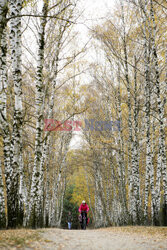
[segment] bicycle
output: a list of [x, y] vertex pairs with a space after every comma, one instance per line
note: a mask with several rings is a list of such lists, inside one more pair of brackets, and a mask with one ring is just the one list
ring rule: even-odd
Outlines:
[[87, 214], [84, 210], [81, 214], [82, 214], [82, 218], [81, 229], [86, 230], [87, 222]]

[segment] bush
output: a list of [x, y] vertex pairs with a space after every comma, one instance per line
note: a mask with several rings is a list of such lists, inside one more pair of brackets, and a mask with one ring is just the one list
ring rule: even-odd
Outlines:
[[64, 203], [62, 219], [61, 223], [61, 227], [64, 228], [68, 228], [67, 221], [68, 212], [70, 211], [73, 217], [72, 228], [73, 229], [77, 229], [79, 228], [78, 213], [78, 205], [73, 203], [72, 201], [71, 201], [74, 188], [74, 185], [71, 185], [67, 187], [64, 199]]

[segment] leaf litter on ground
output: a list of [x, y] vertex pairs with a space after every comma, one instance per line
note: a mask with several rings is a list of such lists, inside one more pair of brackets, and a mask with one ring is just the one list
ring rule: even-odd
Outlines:
[[39, 235], [40, 230], [19, 229], [14, 229], [16, 230], [1, 230], [0, 233], [0, 249], [3, 248], [9, 249], [12, 248], [12, 250], [15, 246], [17, 248], [21, 248], [24, 246], [30, 247], [32, 243], [42, 241], [41, 237]]
[[143, 236], [148, 237], [150, 238], [155, 237], [154, 241], [155, 240], [167, 239], [167, 227], [149, 226], [124, 226], [120, 227], [112, 227], [102, 228], [99, 230], [103, 230], [115, 233], [121, 232], [124, 233], [133, 234], [137, 234]]

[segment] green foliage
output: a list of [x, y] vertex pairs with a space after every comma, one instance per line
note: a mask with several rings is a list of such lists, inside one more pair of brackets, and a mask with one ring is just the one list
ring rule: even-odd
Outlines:
[[61, 225], [63, 228], [67, 228], [68, 227], [67, 222], [67, 218], [69, 210], [70, 211], [73, 217], [72, 229], [77, 229], [79, 227], [78, 216], [78, 205], [76, 203], [72, 202], [72, 197], [74, 190], [75, 186], [73, 185], [69, 185], [71, 186], [68, 186], [65, 194], [64, 203], [63, 213], [62, 218]]
[[36, 210], [35, 203], [31, 211], [31, 214], [29, 222], [29, 227], [33, 228], [34, 230], [36, 227], [37, 221], [36, 214]]
[[82, 200], [86, 200], [87, 203], [88, 201], [88, 193], [86, 181], [85, 177], [84, 170], [81, 166], [80, 169], [73, 174], [73, 176], [72, 176], [70, 181], [75, 184], [74, 187], [73, 193], [72, 196], [72, 202], [76, 204], [78, 204], [78, 206], [81, 204]]
[[1, 213], [0, 220], [0, 229], [7, 227], [6, 226], [6, 220], [5, 213], [3, 213], [2, 215]]

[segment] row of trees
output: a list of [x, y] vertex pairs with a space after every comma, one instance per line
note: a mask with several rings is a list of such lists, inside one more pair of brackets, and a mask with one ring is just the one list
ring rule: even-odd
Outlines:
[[76, 10], [77, 1], [73, 0], [47, 1], [33, 1], [11, 0], [0, 2], [0, 85], [0, 122], [1, 126], [0, 151], [1, 162], [0, 171], [0, 227], [14, 228], [20, 226], [40, 227], [45, 226], [60, 226], [63, 209], [63, 202], [66, 186], [67, 166], [66, 159], [68, 150], [72, 137], [72, 131], [56, 132], [44, 131], [44, 119], [55, 119], [59, 121], [64, 121], [69, 118], [74, 120], [74, 113], [78, 113], [82, 111], [74, 107], [75, 92], [74, 91], [74, 76], [80, 73], [74, 69], [74, 63], [83, 51], [76, 50], [74, 46], [77, 35], [73, 29], [73, 25], [77, 19]]
[[[90, 29], [90, 35], [93, 41], [92, 45], [97, 60], [91, 63], [82, 58], [85, 48], [80, 51], [78, 47], [77, 35], [73, 28], [77, 20], [77, 0], [65, 0], [33, 1], [12, 0], [0, 2], [0, 136], [0, 227], [6, 227], [28, 226], [32, 227], [55, 226], [65, 225], [66, 212], [69, 208], [77, 216], [77, 209], [82, 199], [86, 199], [90, 205], [91, 216], [96, 227], [111, 225], [142, 224], [167, 225], [167, 173], [166, 150], [166, 97], [167, 71], [166, 64], [167, 60], [166, 37], [166, 0], [160, 4], [154, 0], [120, 0], [118, 5], [112, 17], [103, 23]], [[79, 121], [78, 126], [85, 124], [85, 129], [78, 133], [82, 137], [81, 148], [68, 151], [73, 135], [71, 124], [76, 122], [76, 117]], [[59, 122], [54, 123], [44, 119], [53, 119], [59, 121], [72, 120], [65, 124], [67, 130], [63, 132]], [[85, 70], [87, 66], [90, 75], [81, 79], [79, 77]], [[51, 131], [53, 127], [57, 132]]]
[[83, 137], [86, 142], [86, 145], [83, 150], [77, 152], [84, 163], [83, 166], [88, 174], [88, 186], [89, 194], [87, 198], [91, 204], [94, 221], [96, 226], [115, 225], [140, 224], [167, 225], [167, 171], [166, 148], [166, 97], [167, 72], [166, 63], [167, 58], [166, 39], [166, 5], [165, 1], [160, 4], [152, 0], [148, 0], [126, 1], [120, 0], [116, 10], [114, 16], [101, 25], [95, 26], [91, 33], [94, 37], [95, 52], [97, 55], [97, 62], [92, 63], [90, 73], [92, 77], [92, 84], [86, 86], [90, 93], [91, 107], [81, 118], [89, 120], [89, 131], [83, 130]]

